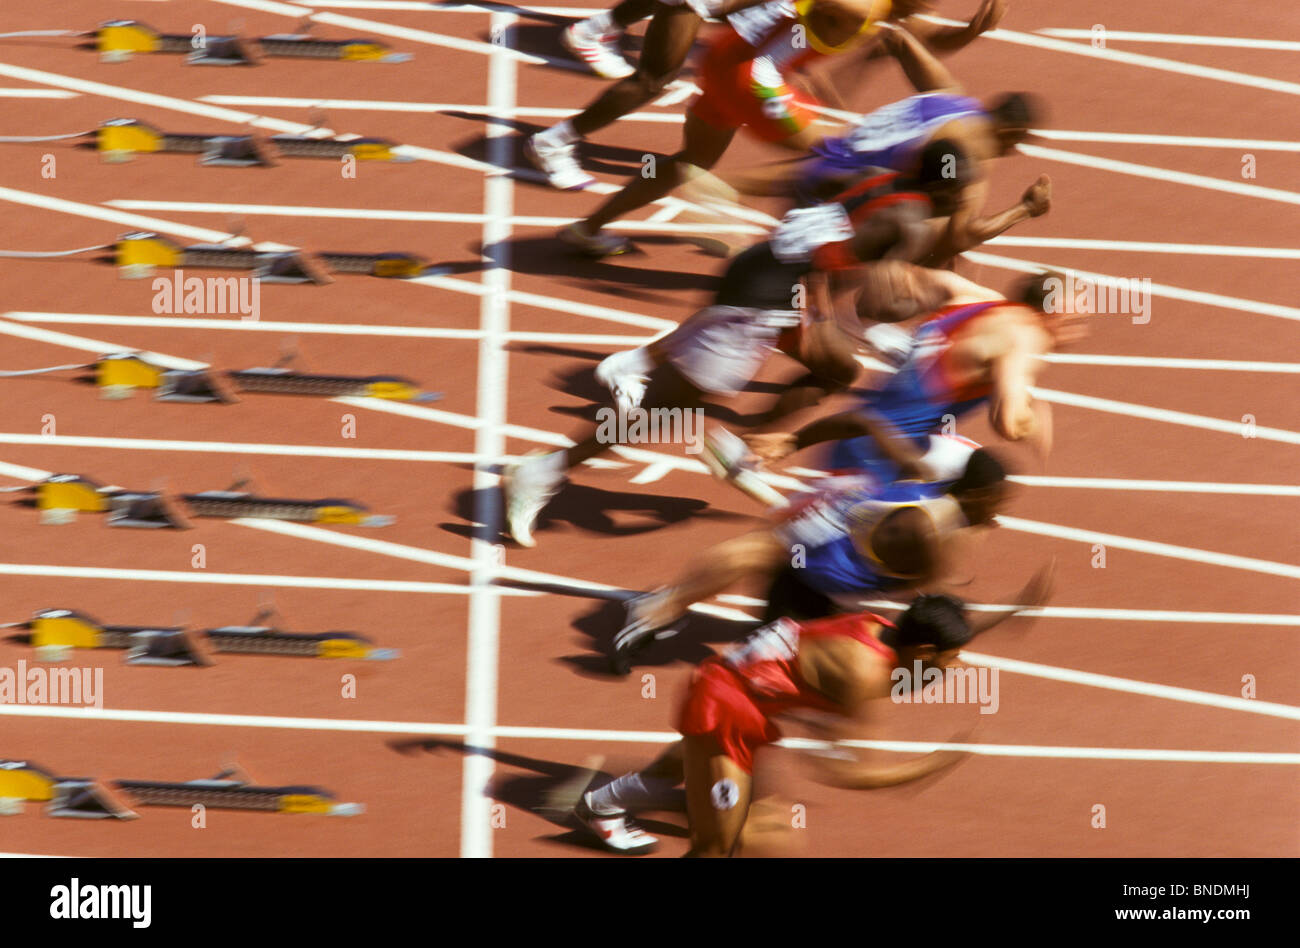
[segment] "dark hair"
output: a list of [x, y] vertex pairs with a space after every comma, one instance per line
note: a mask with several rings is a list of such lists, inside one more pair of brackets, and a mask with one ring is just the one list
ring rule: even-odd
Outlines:
[[1027, 304], [1038, 310], [1046, 312], [1048, 299], [1054, 294], [1061, 294], [1066, 284], [1066, 277], [1062, 272], [1049, 270], [1028, 275], [1017, 284], [1009, 296], [1012, 300]]
[[963, 601], [955, 597], [946, 595], [921, 595], [916, 598], [896, 622], [896, 631], [893, 637], [896, 646], [913, 647], [932, 645], [939, 651], [946, 651], [963, 646], [973, 638], [974, 633], [966, 620]]
[[974, 490], [988, 489], [1003, 483], [1006, 477], [1005, 468], [993, 454], [984, 448], [979, 448], [972, 453], [961, 476], [949, 487], [949, 493], [958, 494]]
[[1037, 98], [1026, 93], [1014, 92], [1004, 94], [992, 102], [986, 110], [997, 126], [1008, 128], [1028, 128], [1039, 123], [1042, 117], [1042, 110]]
[[942, 190], [965, 187], [974, 177], [974, 166], [966, 152], [958, 142], [952, 139], [943, 138], [930, 142], [921, 152], [917, 174], [917, 182], [928, 190]]

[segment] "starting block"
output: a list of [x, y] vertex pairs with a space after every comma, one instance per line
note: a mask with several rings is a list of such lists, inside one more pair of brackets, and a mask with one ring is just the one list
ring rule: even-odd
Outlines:
[[96, 781], [78, 778], [61, 778], [54, 785], [52, 798], [44, 811], [48, 816], [63, 818], [100, 819], [115, 819], [130, 820], [138, 818], [138, 814], [132, 810], [120, 792]]
[[108, 508], [108, 489], [83, 476], [67, 474], [55, 474], [35, 486], [36, 507], [42, 511], [105, 512]]
[[412, 380], [394, 376], [375, 376], [363, 377], [301, 373], [282, 368], [258, 368], [227, 372], [228, 379], [241, 391], [274, 394], [286, 394], [331, 397], [369, 397], [399, 401], [426, 402], [442, 398], [440, 393], [422, 392]]
[[185, 54], [187, 63], [202, 65], [258, 65], [265, 57], [333, 60], [353, 62], [380, 62], [397, 63], [409, 60], [411, 55], [392, 52], [385, 44], [369, 39], [328, 40], [301, 34], [277, 34], [254, 38], [204, 35], [196, 44], [197, 36], [189, 34], [165, 34], [141, 23], [130, 20], [116, 20], [103, 23], [95, 33], [96, 47], [103, 62], [123, 63], [138, 53], [164, 53]]
[[340, 803], [327, 791], [316, 787], [304, 786], [271, 787], [254, 785], [242, 776], [226, 771], [211, 779], [177, 782], [122, 780], [115, 783], [116, 788], [139, 805], [150, 806], [192, 807], [196, 805], [217, 809], [232, 809], [284, 813], [310, 813], [338, 816], [353, 816], [364, 812], [364, 805], [355, 803]]
[[104, 487], [80, 475], [56, 474], [35, 485], [35, 506], [42, 511], [42, 523], [71, 523], [79, 512], [109, 513], [109, 526], [186, 529], [192, 526], [186, 516], [161, 492], [137, 492]]
[[195, 494], [185, 494], [182, 498], [195, 517], [216, 517], [224, 519], [248, 517], [323, 524], [341, 524], [371, 527], [388, 526], [396, 520], [390, 516], [371, 515], [365, 506], [352, 501], [333, 499], [311, 500], [266, 498], [240, 491], [208, 491]]
[[53, 799], [55, 785], [59, 779], [47, 770], [28, 761], [0, 760], [0, 799], [40, 802], [47, 802]]
[[214, 665], [213, 653], [341, 659], [390, 660], [399, 657], [400, 650], [375, 647], [368, 638], [353, 632], [296, 633], [261, 625], [236, 625], [193, 631], [180, 627], [107, 625], [83, 613], [64, 608], [38, 611], [24, 626], [29, 632], [29, 644], [37, 648], [54, 649], [128, 649], [127, 663], [147, 665]]
[[257, 278], [266, 282], [327, 284], [331, 282], [330, 272], [365, 274], [383, 278], [411, 278], [423, 274], [429, 262], [414, 254], [390, 252], [371, 254], [324, 252], [317, 254], [304, 251], [261, 251], [246, 247], [234, 247], [223, 244], [199, 244], [183, 247], [153, 232], [132, 232], [121, 236], [115, 244], [115, 260], [123, 278], [147, 278], [158, 268], [192, 267], [199, 269], [228, 269], [252, 271]]

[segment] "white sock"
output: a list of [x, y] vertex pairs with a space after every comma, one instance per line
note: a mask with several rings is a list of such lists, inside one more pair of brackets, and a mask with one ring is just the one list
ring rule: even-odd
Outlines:
[[610, 11], [606, 10], [581, 22], [583, 27], [589, 33], [600, 36], [619, 31], [614, 22]]
[[639, 773], [628, 773], [597, 789], [586, 794], [585, 798], [588, 806], [598, 815], [611, 816], [623, 811], [651, 809], [673, 809], [677, 807], [682, 794], [677, 788], [676, 783], [666, 778], [646, 777]]
[[642, 376], [650, 374], [656, 366], [647, 347], [642, 346], [632, 350], [616, 353], [609, 357], [620, 371]]

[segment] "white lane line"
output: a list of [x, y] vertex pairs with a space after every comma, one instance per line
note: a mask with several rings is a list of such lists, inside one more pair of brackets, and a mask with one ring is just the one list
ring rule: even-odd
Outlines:
[[0, 444], [61, 447], [83, 447], [122, 450], [164, 451], [195, 453], [214, 453], [322, 458], [409, 461], [444, 463], [473, 463], [480, 458], [475, 453], [415, 450], [348, 448], [331, 446], [152, 439], [93, 436], [48, 435], [11, 432], [0, 432]]
[[1151, 480], [1091, 477], [1008, 475], [1008, 480], [1030, 486], [1135, 491], [1147, 491], [1165, 493], [1206, 493], [1236, 495], [1278, 496], [1300, 496], [1300, 486], [1239, 483]]
[[[428, 114], [452, 112], [480, 115], [498, 114], [488, 106], [467, 104], [353, 99], [338, 99], [237, 95], [205, 95], [196, 100], [218, 105], [243, 106], [270, 108], [309, 108], [326, 110], [394, 112]], [[540, 107], [518, 107], [504, 112], [509, 117], [568, 118], [580, 113], [580, 109]], [[666, 124], [684, 124], [684, 113], [633, 112], [620, 117], [617, 121], [636, 121]]]
[[[498, 545], [503, 519], [499, 479], [490, 462], [475, 464], [473, 518], [480, 525], [471, 541], [472, 570], [468, 579], [475, 592], [470, 595], [465, 702], [466, 744], [488, 749], [496, 744], [491, 729], [497, 724], [499, 663], [500, 605], [496, 582], [504, 548]], [[481, 422], [475, 433], [475, 451], [484, 459], [504, 453], [508, 398], [508, 357], [503, 338], [510, 328], [510, 235], [514, 201], [513, 180], [506, 174], [486, 177], [482, 245], [489, 264], [481, 279], [485, 292], [481, 299], [476, 414]], [[462, 858], [489, 858], [493, 853], [490, 787], [495, 766], [491, 756], [471, 753], [463, 759], [460, 852]], [[488, 102], [500, 114], [515, 106], [517, 66], [507, 37], [517, 18], [511, 14], [493, 13], [489, 21], [492, 35], [500, 38], [489, 61]], [[486, 128], [488, 159], [493, 165], [508, 165], [511, 155], [510, 131], [496, 122]]]
[[[90, 724], [97, 721], [296, 730], [355, 733], [405, 734], [421, 736], [467, 737], [467, 725], [449, 723], [323, 718], [124, 709], [98, 709], [90, 707], [0, 704], [0, 715], [29, 718], [75, 720]], [[926, 753], [943, 748], [990, 756], [1164, 761], [1168, 762], [1290, 764], [1300, 763], [1300, 754], [1289, 753], [1053, 746], [1049, 745], [955, 744], [945, 742], [852, 740], [844, 742], [850, 746], [902, 753]], [[681, 739], [677, 732], [495, 725], [490, 736], [503, 739], [582, 741], [620, 743], [669, 744]], [[780, 741], [780, 745], [794, 749], [819, 749], [827, 746], [826, 742], [791, 737]]]
[[1018, 674], [1164, 699], [1295, 720], [1300, 720], [1300, 707], [1170, 686], [1004, 658], [979, 653], [962, 651], [959, 655], [963, 661]]
[[[0, 562], [0, 575], [42, 578], [101, 580], [116, 582], [152, 582], [286, 588], [451, 595], [468, 595], [471, 588], [463, 584], [420, 581], [385, 580], [267, 574], [218, 573], [201, 570], [180, 571], [127, 568], [82, 567], [61, 565], [6, 563]], [[502, 587], [500, 594], [536, 596], [539, 592]]]
[[[1212, 80], [1300, 96], [1300, 84], [1230, 70], [1201, 66], [1164, 58], [1106, 48], [1098, 49], [1088, 44], [1069, 42], [1053, 38], [1004, 29], [997, 29], [983, 34], [984, 38], [1025, 46], [1082, 56], [1105, 61]], [[928, 15], [922, 18], [942, 25], [965, 26], [964, 22]]]
[[[1300, 248], [1281, 248], [1117, 240], [1026, 237], [1003, 235], [985, 242], [985, 246], [1019, 247], [1161, 253], [1165, 254], [1223, 256], [1263, 259], [1300, 259]], [[120, 202], [107, 202], [118, 207]]]
[[1068, 527], [1008, 516], [998, 515], [998, 524], [1004, 528], [1037, 535], [1092, 544], [1101, 544], [1106, 547], [1206, 564], [1279, 576], [1300, 579], [1300, 566], [1227, 554], [1170, 544]]
[[[474, 213], [307, 206], [301, 205], [269, 205], [211, 202], [183, 202], [155, 200], [115, 199], [104, 202], [106, 206], [124, 209], [168, 211], [175, 213], [236, 213], [252, 215], [323, 219], [383, 220], [401, 222], [485, 224], [489, 217], [483, 213]], [[647, 220], [616, 221], [610, 225], [613, 229], [640, 232], [766, 234], [766, 229], [754, 225], [717, 223], [671, 223], [656, 218], [666, 210], [680, 211], [680, 207], [666, 207]], [[562, 227], [581, 219], [576, 217], [553, 217], [521, 216], [509, 218], [508, 223], [522, 227]], [[662, 201], [677, 201], [679, 205], [690, 206], [673, 198], [666, 198]]]
[[1122, 415], [1139, 419], [1186, 426], [1235, 435], [1241, 438], [1252, 438], [1290, 444], [1300, 444], [1300, 433], [1276, 428], [1247, 425], [1246, 420], [1232, 421], [1097, 397], [1032, 387], [1031, 392], [1036, 397], [1052, 403]]
[[[1149, 289], [1152, 296], [1277, 317], [1292, 320], [1300, 320], [1300, 308], [1181, 288], [1152, 282]], [[1112, 284], [1120, 278], [1108, 275], [1052, 264], [973, 251], [966, 251], [961, 255], [972, 262], [1020, 272], [1036, 272], [1047, 269], [1057, 270], [1090, 279], [1102, 284]]]
[[1266, 362], [1234, 360], [1162, 357], [1061, 353], [1052, 353], [1043, 357], [1044, 361], [1054, 364], [1069, 364], [1126, 367], [1191, 369], [1200, 371], [1213, 370], [1293, 374], [1300, 373], [1300, 363]]
[[40, 481], [50, 476], [51, 472], [47, 471], [4, 462], [0, 462], [0, 476], [27, 481]]
[[1231, 138], [1200, 136], [1098, 132], [1051, 129], [1034, 129], [1030, 131], [1035, 137], [1053, 140], [1101, 143], [1155, 145], [1241, 149], [1248, 151], [1277, 151], [1300, 152], [1300, 141]]
[[78, 97], [78, 93], [65, 90], [35, 89], [29, 88], [0, 88], [0, 98], [64, 99]]
[[[1049, 606], [1025, 611], [1021, 614], [1026, 617], [1088, 620], [1235, 625], [1300, 626], [1300, 615], [1129, 609]], [[862, 602], [864, 609], [901, 611], [904, 605], [887, 599]], [[1005, 604], [968, 604], [966, 609], [978, 612], [1004, 612], [1009, 606]], [[749, 605], [765, 606], [767, 602], [758, 600]], [[721, 600], [745, 597], [717, 597]]]
[[[145, 317], [97, 314], [27, 312], [0, 313], [0, 317], [26, 323], [121, 326], [143, 328], [179, 328], [258, 332], [285, 332], [307, 334], [344, 335], [461, 340], [479, 340], [482, 336], [480, 329], [448, 329], [432, 327], [367, 324], [315, 323], [292, 321], [247, 320], [226, 318], [196, 318], [173, 316]], [[655, 337], [613, 334], [512, 331], [503, 335], [508, 342], [541, 342], [628, 346], [643, 345]]]
[[[0, 320], [0, 333], [16, 337], [78, 350], [103, 354], [121, 352], [125, 348], [112, 343]], [[182, 359], [150, 351], [140, 353], [157, 364], [170, 368], [191, 370], [208, 367], [205, 363]]]
[[1016, 147], [1026, 156], [1061, 162], [1095, 169], [1234, 194], [1292, 204], [1300, 204], [1300, 193], [1141, 164], [1073, 152], [1026, 143]]
[[[162, 220], [43, 195], [8, 188], [0, 187], [0, 199], [27, 206], [120, 224], [136, 230], [162, 232], [206, 242], [218, 242], [230, 238], [228, 233]], [[230, 242], [234, 246], [244, 246], [249, 242], [245, 238], [242, 243]]]
[[[1257, 39], [1201, 35], [1129, 31], [1105, 29], [1103, 34], [1106, 42], [1114, 40], [1121, 41], [1204, 46], [1283, 51], [1300, 51], [1300, 42], [1271, 39]], [[1092, 40], [1099, 34], [1087, 29], [1047, 28], [1034, 31], [1039, 34], [1064, 39], [1079, 39]]]

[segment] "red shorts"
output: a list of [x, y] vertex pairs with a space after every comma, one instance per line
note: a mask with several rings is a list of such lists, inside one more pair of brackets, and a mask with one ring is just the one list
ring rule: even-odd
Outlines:
[[691, 681], [685, 702], [679, 713], [677, 728], [684, 736], [711, 737], [716, 741], [724, 753], [747, 773], [753, 773], [754, 755], [758, 747], [775, 742], [782, 734], [767, 715], [760, 709], [735, 672], [719, 658], [711, 657], [699, 665]]
[[700, 64], [698, 78], [701, 94], [690, 106], [691, 113], [708, 125], [721, 129], [738, 129], [746, 126], [752, 134], [765, 141], [778, 142], [798, 133], [811, 124], [815, 115], [806, 107], [817, 103], [784, 84], [775, 89], [757, 82], [752, 74], [755, 49], [731, 28], [725, 28], [711, 41]]

